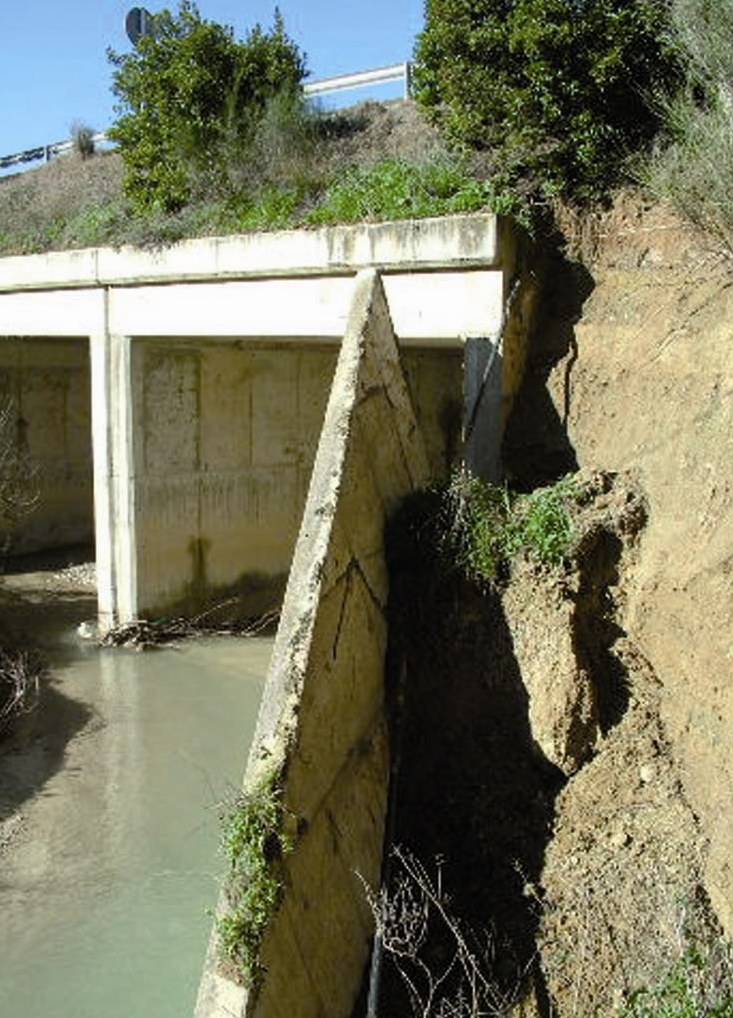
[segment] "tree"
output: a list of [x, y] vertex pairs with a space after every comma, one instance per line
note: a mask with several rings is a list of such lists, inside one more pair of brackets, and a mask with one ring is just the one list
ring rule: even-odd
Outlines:
[[663, 84], [668, 85], [677, 75], [677, 60], [665, 40], [669, 0], [426, 0], [426, 27], [416, 42], [416, 98], [454, 144], [489, 152], [495, 165], [513, 180], [525, 179], [544, 195], [559, 194], [579, 200], [599, 196], [621, 177], [623, 156], [648, 144], [658, 127], [658, 116], [647, 100]]
[[220, 181], [225, 173], [226, 152], [234, 145], [245, 146], [270, 101], [277, 96], [297, 98], [305, 71], [304, 58], [285, 31], [281, 15], [276, 9], [273, 28], [267, 33], [257, 24], [242, 43], [236, 40], [231, 29], [203, 19], [192, 0], [181, 0], [177, 15], [165, 9], [155, 17], [155, 35], [140, 38], [132, 52], [121, 55], [109, 50], [108, 57], [114, 66], [112, 90], [118, 100], [119, 117], [109, 134], [117, 141], [125, 163], [125, 192], [135, 208], [144, 212], [158, 207], [172, 212], [190, 200], [199, 180]]

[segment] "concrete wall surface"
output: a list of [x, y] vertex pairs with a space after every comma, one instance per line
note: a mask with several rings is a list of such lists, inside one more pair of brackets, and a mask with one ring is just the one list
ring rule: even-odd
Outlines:
[[81, 339], [29, 339], [9, 338], [0, 343], [0, 469], [5, 483], [15, 476], [12, 486], [18, 488], [22, 496], [35, 497], [33, 507], [27, 513], [21, 509], [16, 522], [8, 520], [0, 506], [0, 537], [11, 531], [11, 553], [48, 549], [92, 542], [94, 537], [90, 405], [90, 373], [88, 341]]
[[357, 276], [353, 304], [332, 387], [245, 782], [256, 787], [263, 774], [281, 773], [287, 810], [299, 819], [299, 835], [294, 851], [285, 857], [286, 883], [283, 901], [265, 936], [260, 956], [267, 973], [258, 995], [250, 995], [217, 972], [215, 937], [210, 949], [195, 1018], [348, 1018], [356, 1001], [374, 925], [357, 872], [374, 887], [379, 883], [389, 765], [383, 686], [388, 581], [383, 542], [384, 520], [403, 497], [431, 479], [427, 456], [403, 374], [381, 282], [374, 272], [366, 271]]
[[[253, 597], [251, 614], [278, 606], [289, 568], [313, 464], [336, 357], [335, 349], [243, 345], [229, 342], [166, 342], [150, 339], [132, 344], [133, 436], [133, 487], [138, 611], [142, 614], [171, 604], [196, 609], [222, 589], [234, 585]], [[257, 591], [266, 581], [280, 577], [281, 583], [275, 604], [257, 604]]]

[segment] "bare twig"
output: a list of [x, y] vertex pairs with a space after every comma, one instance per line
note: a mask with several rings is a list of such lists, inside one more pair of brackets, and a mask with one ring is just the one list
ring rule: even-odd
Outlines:
[[7, 727], [16, 717], [29, 712], [36, 706], [39, 698], [40, 679], [46, 669], [40, 657], [32, 651], [19, 651], [15, 652], [0, 650], [0, 729]]
[[[481, 946], [477, 934], [454, 915], [449, 897], [443, 887], [442, 862], [436, 860], [436, 874], [432, 878], [423, 863], [405, 848], [396, 846], [391, 853], [396, 875], [391, 889], [382, 888], [377, 894], [363, 881], [379, 937], [386, 953], [392, 960], [405, 985], [413, 1018], [501, 1018], [509, 1013], [512, 1003], [486, 974], [492, 952], [490, 938]], [[429, 933], [439, 927], [444, 940], [451, 945], [448, 955], [439, 960], [428, 952]]]
[[274, 610], [257, 617], [223, 623], [215, 621], [214, 614], [235, 601], [234, 599], [208, 610], [194, 617], [178, 617], [170, 619], [150, 620], [140, 619], [114, 628], [106, 633], [100, 640], [100, 645], [108, 647], [132, 647], [141, 648], [157, 646], [181, 640], [205, 636], [226, 636], [253, 637], [273, 627], [278, 622], [279, 612]]

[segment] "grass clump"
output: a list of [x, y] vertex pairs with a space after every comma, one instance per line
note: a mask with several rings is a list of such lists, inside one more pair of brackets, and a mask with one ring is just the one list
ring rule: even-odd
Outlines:
[[733, 969], [730, 945], [722, 943], [707, 945], [694, 944], [687, 947], [683, 955], [658, 987], [640, 989], [631, 994], [628, 1000], [619, 1012], [619, 1018], [733, 1018]]
[[448, 530], [450, 546], [460, 566], [474, 579], [489, 581], [497, 578], [501, 569], [520, 553], [525, 552], [543, 566], [558, 566], [569, 553], [574, 534], [570, 505], [578, 495], [577, 482], [569, 476], [548, 487], [538, 489], [528, 494], [513, 493], [504, 485], [493, 485], [462, 470], [452, 478], [447, 494]]
[[669, 201], [681, 214], [721, 241], [733, 254], [733, 129], [731, 119], [733, 104], [733, 0], [672, 0], [670, 42], [676, 49], [685, 72], [685, 82], [679, 90], [656, 97], [664, 127], [652, 158], [641, 166], [638, 176], [655, 197]]
[[256, 985], [259, 973], [258, 958], [261, 942], [268, 923], [278, 907], [283, 887], [282, 858], [293, 846], [293, 839], [285, 832], [286, 812], [279, 789], [273, 779], [265, 781], [255, 789], [241, 794], [225, 811], [221, 820], [221, 846], [228, 863], [228, 871], [225, 887], [226, 909], [217, 917], [216, 924], [222, 959], [245, 985]]
[[486, 209], [523, 218], [521, 200], [512, 192], [500, 190], [493, 181], [477, 179], [463, 161], [443, 158], [416, 163], [398, 158], [389, 158], [367, 167], [352, 166], [328, 187], [316, 206], [305, 217], [305, 222], [313, 225], [374, 220], [395, 220], [471, 212]]

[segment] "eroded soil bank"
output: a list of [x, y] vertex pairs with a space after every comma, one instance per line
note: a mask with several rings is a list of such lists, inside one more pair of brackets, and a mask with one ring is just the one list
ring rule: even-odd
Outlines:
[[[568, 222], [576, 259], [556, 258], [549, 266], [526, 382], [506, 435], [505, 460], [513, 484], [526, 490], [576, 469], [595, 478], [596, 494], [578, 515], [578, 535], [569, 567], [552, 572], [523, 559], [491, 589], [479, 590], [457, 575], [434, 569], [417, 545], [402, 540], [394, 566], [393, 603], [399, 607], [390, 660], [400, 761], [395, 838], [427, 862], [443, 857], [442, 877], [457, 915], [486, 932], [485, 956], [500, 1001], [520, 1000], [522, 1014], [566, 1018], [615, 1013], [635, 989], [659, 985], [693, 943], [719, 943], [733, 932], [733, 767], [730, 627], [733, 605], [733, 472], [729, 452], [733, 366], [733, 273], [727, 261], [669, 215], [626, 198], [592, 222]], [[428, 964], [437, 972], [451, 947], [427, 937]], [[385, 1015], [409, 1013], [390, 976]]]

